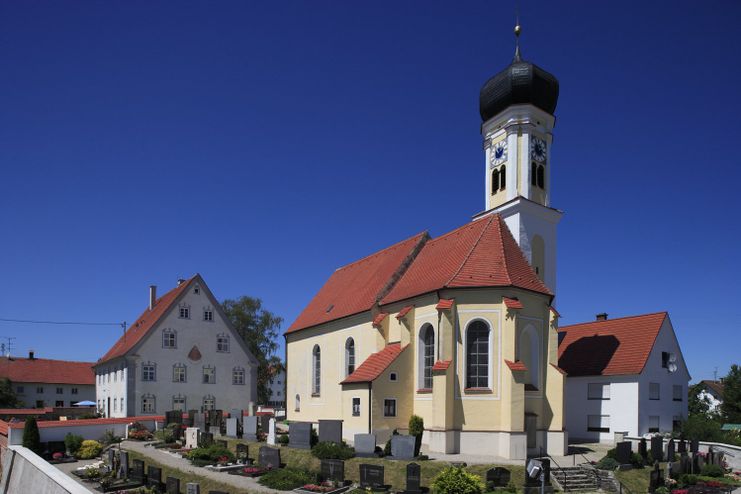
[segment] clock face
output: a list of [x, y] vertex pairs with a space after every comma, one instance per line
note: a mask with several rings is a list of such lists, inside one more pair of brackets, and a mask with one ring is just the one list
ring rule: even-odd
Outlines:
[[540, 162], [545, 162], [547, 154], [546, 142], [544, 140], [537, 137], [533, 137], [532, 141], [531, 150], [531, 159]]
[[506, 139], [500, 141], [493, 145], [490, 154], [490, 161], [493, 166], [496, 166], [506, 161], [507, 159], [507, 146]]

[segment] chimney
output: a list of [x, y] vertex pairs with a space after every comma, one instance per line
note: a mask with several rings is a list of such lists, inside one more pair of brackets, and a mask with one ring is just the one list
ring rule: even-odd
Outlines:
[[186, 280], [183, 278], [178, 278], [177, 282], [177, 286], [181, 286]]
[[154, 308], [156, 301], [156, 285], [150, 285], [149, 290], [149, 308], [150, 312]]
[[606, 321], [608, 318], [608, 314], [603, 312], [596, 315], [596, 321]]
[[34, 350], [29, 350], [28, 357], [29, 360], [33, 360], [35, 359], [34, 354]]

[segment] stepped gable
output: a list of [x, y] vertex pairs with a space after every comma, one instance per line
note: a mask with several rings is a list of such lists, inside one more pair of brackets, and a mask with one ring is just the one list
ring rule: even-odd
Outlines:
[[559, 367], [570, 376], [611, 375], [632, 375], [641, 373], [649, 356], [659, 332], [668, 314], [664, 312], [583, 323], [558, 328], [561, 339], [559, 346]]

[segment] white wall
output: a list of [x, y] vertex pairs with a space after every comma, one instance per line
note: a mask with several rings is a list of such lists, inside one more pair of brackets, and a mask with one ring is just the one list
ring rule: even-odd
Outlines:
[[[95, 386], [91, 385], [69, 384], [59, 384], [24, 382], [20, 382], [14, 381], [13, 387], [17, 394], [27, 408], [35, 408], [37, 401], [44, 401], [43, 407], [55, 407], [57, 401], [64, 401], [64, 407], [68, 407], [76, 402], [89, 400], [94, 402], [95, 398]], [[38, 394], [37, 390], [39, 387], [43, 388], [43, 392]], [[57, 394], [57, 388], [62, 388], [62, 394]], [[72, 394], [72, 388], [77, 388], [77, 394]], [[23, 391], [19, 393], [18, 388], [22, 387]]]
[[[123, 358], [116, 359], [101, 367], [96, 369], [96, 396], [92, 401], [96, 401], [98, 410], [103, 412], [105, 417], [127, 417], [127, 402], [126, 404], [127, 388], [126, 382], [128, 375], [128, 371]], [[110, 409], [108, 404], [110, 400]]]
[[[95, 419], [85, 420], [86, 424], [72, 425], [65, 424], [53, 427], [39, 427], [40, 442], [57, 441], [63, 441], [66, 435], [70, 433], [81, 436], [85, 439], [99, 440], [107, 431], [111, 431], [116, 435], [120, 437], [125, 437], [126, 433], [126, 428], [129, 422], [115, 423], [99, 423]], [[8, 444], [13, 445], [22, 445], [23, 428], [9, 428], [8, 433]], [[162, 422], [158, 422], [154, 419], [149, 420], [138, 418], [137, 421], [150, 430], [154, 431], [162, 426]]]
[[[570, 439], [606, 442], [613, 441], [614, 431], [626, 431], [633, 435], [638, 428], [638, 400], [639, 386], [637, 376], [588, 376], [586, 377], [567, 377], [566, 382], [566, 426]], [[610, 432], [591, 432], [587, 430], [588, 415], [608, 415], [610, 419]], [[588, 383], [610, 383], [610, 400], [588, 400]]]

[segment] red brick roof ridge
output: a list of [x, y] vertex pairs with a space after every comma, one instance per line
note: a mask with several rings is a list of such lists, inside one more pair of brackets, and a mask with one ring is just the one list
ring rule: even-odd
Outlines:
[[473, 253], [476, 248], [479, 244], [485, 233], [490, 226], [495, 216], [499, 216], [495, 214], [487, 220], [488, 224], [482, 228], [475, 242], [473, 242], [470, 248], [468, 253], [464, 257], [458, 268], [450, 277], [445, 284], [445, 286], [449, 286], [462, 270]]

